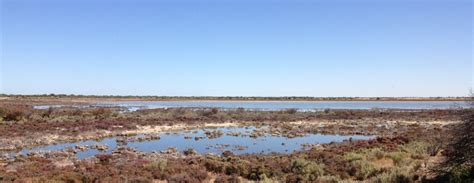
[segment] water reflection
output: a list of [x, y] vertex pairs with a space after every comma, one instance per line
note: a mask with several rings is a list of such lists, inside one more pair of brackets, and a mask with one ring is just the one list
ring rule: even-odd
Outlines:
[[[365, 139], [374, 138], [374, 136], [348, 135], [336, 135], [308, 134], [300, 137], [290, 138], [279, 136], [266, 135], [254, 137], [250, 135], [255, 129], [255, 127], [226, 127], [228, 128], [202, 129], [169, 133], [159, 133], [160, 139], [147, 141], [140, 141], [132, 140], [122, 146], [127, 147], [131, 147], [143, 152], [163, 151], [171, 147], [175, 148], [179, 151], [183, 151], [191, 148], [202, 154], [207, 153], [220, 154], [224, 151], [228, 150], [238, 154], [261, 153], [265, 154], [274, 152], [281, 153], [289, 153], [302, 149], [304, 144], [317, 144], [335, 142], [340, 142], [351, 138], [355, 140], [360, 139]], [[87, 158], [99, 153], [110, 153], [119, 146], [117, 142], [117, 138], [107, 138], [100, 141], [95, 141], [91, 140], [75, 143], [67, 143], [51, 145], [29, 149], [24, 149], [19, 153], [26, 154], [30, 152], [39, 151], [62, 150], [68, 148], [74, 148], [77, 146], [91, 146], [95, 144], [103, 144], [108, 146], [108, 150], [100, 151], [96, 149], [88, 149], [84, 151], [80, 151], [76, 154], [79, 159]], [[222, 136], [216, 136], [215, 138], [209, 137], [209, 132], [218, 132], [222, 132]], [[139, 138], [145, 135], [139, 135], [131, 138]]]

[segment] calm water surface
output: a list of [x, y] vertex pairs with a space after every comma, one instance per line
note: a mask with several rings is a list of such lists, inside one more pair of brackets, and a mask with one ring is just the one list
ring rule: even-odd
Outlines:
[[468, 106], [466, 102], [438, 101], [121, 101], [119, 102], [111, 102], [99, 103], [99, 105], [106, 105], [127, 107], [131, 110], [136, 110], [142, 108], [169, 108], [186, 107], [209, 108], [225, 108], [229, 109], [242, 108], [248, 109], [268, 111], [281, 110], [293, 108], [302, 111], [315, 111], [327, 109], [370, 109], [374, 108], [397, 109], [445, 109], [459, 107], [466, 107]]
[[[390, 109], [443, 109], [458, 108], [460, 107], [465, 108], [470, 107], [468, 103], [460, 101], [455, 102], [451, 101], [118, 101], [114, 102], [102, 102], [94, 104], [90, 106], [79, 105], [71, 107], [117, 106], [124, 107], [131, 111], [135, 111], [141, 109], [172, 108], [186, 107], [199, 108], [218, 108], [229, 109], [244, 108], [249, 110], [270, 111], [276, 111], [294, 108], [300, 111], [320, 111], [326, 109], [371, 109], [375, 108]], [[36, 105], [34, 109], [47, 109], [51, 107], [55, 108], [62, 107], [69, 107], [66, 105]]]
[[[290, 153], [299, 150], [303, 148], [302, 144], [317, 144], [335, 142], [340, 142], [350, 138], [355, 139], [366, 139], [375, 138], [375, 136], [347, 135], [333, 135], [311, 134], [301, 137], [289, 138], [278, 136], [273, 136], [269, 135], [253, 138], [248, 135], [256, 128], [252, 127], [226, 127], [228, 128], [205, 129], [178, 132], [174, 133], [160, 133], [161, 140], [156, 140], [140, 142], [129, 142], [125, 147], [131, 147], [143, 152], [149, 152], [165, 150], [171, 147], [175, 147], [179, 152], [191, 148], [202, 154], [207, 153], [211, 153], [219, 155], [225, 150], [229, 150], [237, 154], [263, 153], [264, 154], [275, 152], [280, 153]], [[109, 150], [102, 152], [94, 149], [76, 153], [79, 159], [87, 158], [100, 153], [111, 153], [118, 146], [115, 138], [107, 138], [100, 141], [86, 141], [75, 143], [66, 143], [33, 148], [34, 149], [24, 149], [19, 153], [26, 154], [32, 151], [38, 151], [61, 150], [69, 147], [73, 148], [77, 145], [83, 145], [104, 144], [109, 146]], [[206, 138], [196, 141], [193, 137], [205, 137], [205, 130], [210, 131], [219, 130], [225, 133], [220, 137], [210, 139]], [[236, 136], [227, 135], [226, 132], [239, 132], [244, 135]], [[183, 137], [191, 137], [191, 139], [186, 139]]]

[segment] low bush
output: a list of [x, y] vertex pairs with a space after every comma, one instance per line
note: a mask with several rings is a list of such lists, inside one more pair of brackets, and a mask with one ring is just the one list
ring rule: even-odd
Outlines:
[[229, 176], [224, 174], [220, 174], [216, 177], [215, 182], [216, 183], [237, 183], [241, 182], [238, 177], [238, 176], [234, 174], [234, 175]]
[[466, 111], [462, 116], [463, 122], [455, 126], [452, 132], [453, 137], [451, 138], [451, 142], [448, 146], [444, 153], [448, 158], [446, 162], [441, 165], [440, 169], [443, 170], [445, 175], [440, 176], [438, 179], [444, 179], [444, 181], [455, 182], [474, 182], [474, 115], [474, 94], [471, 94], [471, 102], [472, 108]]
[[324, 165], [320, 164], [300, 158], [292, 160], [292, 161], [289, 168], [291, 172], [295, 174], [300, 175], [307, 181], [314, 181], [324, 174]]
[[28, 114], [30, 113], [25, 107], [15, 106], [9, 106], [8, 108], [4, 108], [3, 111], [4, 111], [3, 118], [6, 121], [19, 121], [27, 118]]
[[178, 174], [172, 175], [167, 179], [168, 182], [179, 183], [198, 183], [202, 182], [198, 179], [197, 179], [186, 173], [182, 173]]
[[219, 113], [219, 109], [217, 108], [212, 108], [210, 109], [205, 109], [199, 110], [200, 115], [204, 117], [211, 117]]
[[105, 119], [111, 116], [111, 115], [113, 111], [110, 109], [102, 107], [100, 107], [95, 109], [91, 112], [96, 118], [97, 119]]
[[109, 164], [113, 157], [112, 155], [108, 154], [99, 154], [95, 156], [99, 161], [102, 164]]
[[414, 157], [416, 157], [415, 159], [422, 157], [427, 155], [428, 151], [428, 147], [431, 145], [424, 141], [415, 141], [401, 146], [400, 149], [400, 151], [405, 152], [410, 154]]
[[474, 169], [472, 166], [462, 165], [457, 165], [459, 166], [454, 166], [449, 172], [448, 174], [449, 182], [455, 183], [474, 182]]
[[355, 175], [358, 180], [365, 180], [375, 175], [380, 172], [380, 169], [376, 167], [371, 163], [366, 161], [356, 161], [351, 163], [357, 168], [356, 174]]
[[0, 118], [3, 118], [4, 117], [6, 113], [6, 109], [2, 107], [0, 107]]
[[285, 112], [289, 114], [296, 114], [298, 112], [297, 109], [293, 108], [289, 108], [291, 109], [286, 109], [286, 111]]
[[53, 115], [54, 109], [53, 107], [49, 107], [48, 109], [43, 112], [41, 116], [44, 118], [48, 118], [51, 117], [52, 113]]
[[144, 168], [149, 171], [156, 171], [156, 170], [160, 171], [164, 171], [167, 167], [167, 160], [160, 160], [156, 161], [153, 161], [148, 164], [146, 164]]
[[392, 159], [395, 165], [401, 165], [402, 161], [408, 156], [408, 154], [403, 152], [392, 152], [388, 154], [388, 157]]
[[409, 183], [414, 182], [413, 177], [406, 169], [397, 168], [393, 168], [388, 171], [382, 173], [373, 178], [370, 182], [379, 183], [387, 183], [391, 182], [398, 183]]

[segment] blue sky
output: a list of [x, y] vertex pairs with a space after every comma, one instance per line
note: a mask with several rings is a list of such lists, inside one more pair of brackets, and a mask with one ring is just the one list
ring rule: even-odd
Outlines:
[[389, 0], [385, 1], [367, 0], [356, 1], [342, 0], [287, 1], [257, 0], [189, 1], [113, 0], [73, 0], [69, 1], [53, 0], [1, 0], [1, 73], [0, 93], [17, 94], [39, 94], [48, 93], [125, 95], [248, 96], [464, 96], [473, 85], [472, 6], [471, 0]]

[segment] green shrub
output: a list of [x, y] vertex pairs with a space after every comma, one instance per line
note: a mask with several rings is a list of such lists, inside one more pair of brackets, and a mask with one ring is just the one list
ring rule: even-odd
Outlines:
[[354, 164], [357, 168], [358, 167], [356, 174], [357, 179], [360, 180], [364, 180], [377, 174], [380, 170], [371, 163], [370, 163], [366, 161], [356, 161], [352, 163]]
[[430, 145], [429, 143], [422, 141], [415, 141], [407, 144], [403, 145], [400, 147], [400, 151], [408, 153], [415, 159], [421, 159], [425, 156], [428, 155], [428, 148]]
[[413, 182], [412, 177], [411, 179], [412, 175], [405, 169], [399, 168], [393, 168], [388, 171], [380, 174], [374, 178], [369, 182], [382, 183], [387, 183], [391, 182], [402, 183], [408, 183]]
[[167, 167], [167, 160], [157, 160], [159, 161], [154, 161], [148, 164], [146, 164], [144, 168], [149, 171], [159, 170], [160, 171], [164, 171]]
[[370, 160], [374, 160], [381, 159], [385, 157], [385, 153], [381, 151], [381, 150], [377, 148], [372, 148], [374, 149], [367, 149], [360, 151], [347, 153], [345, 156], [345, 159], [350, 162], [353, 167], [355, 167], [355, 177], [359, 180], [365, 180], [370, 177], [374, 176], [381, 171], [381, 170], [374, 165], [375, 164], [370, 163]]
[[350, 162], [359, 160], [363, 160], [364, 158], [364, 156], [362, 154], [354, 152], [350, 152], [345, 155], [345, 159]]
[[301, 175], [310, 181], [315, 181], [319, 177], [323, 175], [324, 173], [324, 166], [323, 164], [319, 164], [315, 162], [306, 160], [301, 158], [297, 158], [299, 159], [296, 159], [291, 162], [291, 166], [290, 168], [291, 172], [296, 174]]
[[407, 153], [399, 152], [392, 152], [390, 153], [389, 153], [388, 157], [390, 157], [393, 161], [395, 165], [401, 165], [401, 162], [407, 157]]
[[6, 111], [6, 109], [2, 107], [0, 107], [0, 118], [1, 118], [5, 117]]
[[342, 179], [338, 176], [334, 176], [324, 175], [326, 176], [321, 176], [318, 178], [318, 182], [331, 183], [338, 183], [342, 181]]
[[273, 183], [278, 181], [275, 181], [269, 178], [264, 174], [261, 174], [259, 178], [259, 183]]
[[366, 159], [364, 160], [377, 160], [381, 159], [385, 157], [385, 152], [378, 148], [373, 148], [371, 149], [366, 149], [359, 151], [354, 152], [350, 152], [345, 155], [345, 159], [349, 161], [354, 161]]
[[379, 160], [385, 157], [385, 153], [379, 149], [375, 149], [373, 152], [373, 156], [375, 156], [375, 158]]

